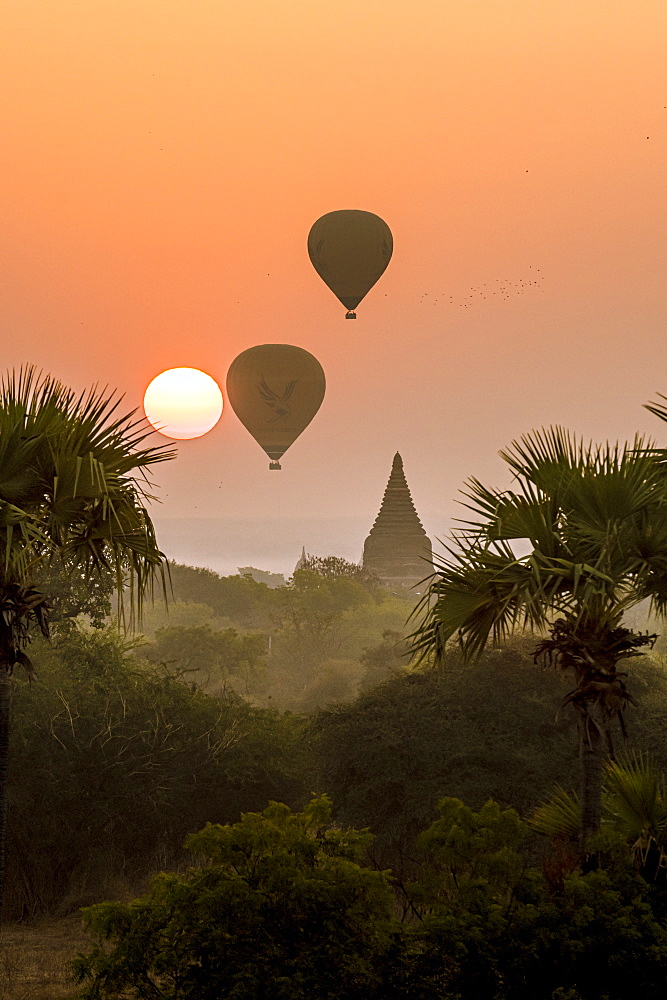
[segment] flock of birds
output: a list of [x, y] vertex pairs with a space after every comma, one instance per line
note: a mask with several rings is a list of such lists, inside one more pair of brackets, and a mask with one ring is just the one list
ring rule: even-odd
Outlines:
[[467, 309], [479, 300], [485, 300], [494, 298], [507, 300], [532, 291], [543, 291], [541, 272], [540, 268], [530, 268], [532, 275], [514, 280], [507, 278], [498, 278], [494, 281], [470, 287], [468, 293], [462, 298], [446, 293], [431, 295], [427, 292], [422, 293], [419, 300], [421, 304], [431, 304], [436, 305], [441, 302], [449, 306], [456, 306]]

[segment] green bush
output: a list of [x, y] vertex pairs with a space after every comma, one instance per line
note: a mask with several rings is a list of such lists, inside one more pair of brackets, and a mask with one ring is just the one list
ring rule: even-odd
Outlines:
[[159, 997], [170, 1000], [354, 1000], [379, 996], [381, 958], [389, 949], [391, 892], [385, 876], [360, 864], [368, 835], [330, 828], [330, 803], [324, 797], [312, 801], [301, 814], [293, 814], [286, 806], [273, 803], [261, 814], [246, 814], [235, 826], [208, 826], [189, 840], [188, 846], [207, 863], [180, 875], [162, 875], [153, 880], [149, 895], [128, 905], [109, 903], [95, 905], [84, 912], [85, 924], [100, 938], [96, 949], [74, 963], [78, 981], [85, 983], [84, 998]]
[[651, 905], [652, 891], [633, 868], [627, 843], [609, 833], [596, 844], [601, 868], [584, 874], [579, 869], [565, 877], [560, 890], [549, 885], [538, 870], [528, 868], [517, 848], [527, 831], [513, 810], [502, 810], [491, 801], [476, 813], [456, 799], [444, 799], [439, 806], [440, 816], [419, 840], [425, 856], [412, 892], [421, 920], [405, 936], [411, 958], [410, 978], [436, 998], [444, 982], [447, 995], [463, 1000], [546, 1000], [556, 996], [593, 1000], [623, 1000], [635, 996], [655, 1000], [663, 996], [667, 964], [667, 927], [656, 918]]
[[331, 826], [330, 802], [323, 796], [297, 814], [274, 802], [261, 814], [247, 814], [234, 826], [208, 826], [188, 841], [202, 864], [184, 873], [158, 876], [146, 896], [129, 904], [101, 903], [84, 911], [85, 925], [98, 937], [96, 946], [76, 961], [75, 970], [87, 1000], [157, 998], [164, 1000], [464, 1000], [624, 1000], [662, 1000], [667, 969], [667, 927], [653, 914], [651, 889], [632, 868], [627, 843], [608, 835], [596, 845], [600, 869], [567, 875], [560, 891], [549, 885], [538, 870], [528, 868], [519, 849], [526, 830], [516, 813], [489, 801], [477, 812], [452, 797], [440, 802], [438, 819], [420, 836], [421, 863], [414, 883], [406, 887], [409, 908], [392, 906], [392, 879], [363, 865], [369, 834]]

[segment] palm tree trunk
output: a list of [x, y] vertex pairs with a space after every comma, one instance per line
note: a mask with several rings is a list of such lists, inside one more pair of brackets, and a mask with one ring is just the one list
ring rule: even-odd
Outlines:
[[2, 918], [2, 908], [4, 900], [5, 878], [5, 863], [7, 820], [7, 806], [9, 743], [12, 692], [10, 672], [7, 665], [0, 663], [0, 923]]
[[587, 855], [587, 843], [594, 834], [598, 832], [601, 822], [602, 778], [605, 753], [603, 736], [598, 727], [590, 716], [586, 715], [582, 721], [580, 741], [581, 785], [581, 804], [582, 814], [580, 846], [583, 860]]

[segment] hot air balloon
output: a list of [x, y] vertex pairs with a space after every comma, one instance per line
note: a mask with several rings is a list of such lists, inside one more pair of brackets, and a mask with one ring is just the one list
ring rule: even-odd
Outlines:
[[234, 411], [246, 428], [271, 459], [269, 468], [279, 470], [281, 457], [312, 420], [322, 403], [326, 385], [324, 371], [316, 358], [304, 349], [286, 344], [266, 344], [253, 347], [241, 353], [231, 364], [227, 377], [227, 397]]
[[346, 319], [356, 319], [355, 308], [384, 272], [392, 256], [393, 240], [390, 229], [381, 218], [370, 212], [358, 210], [339, 210], [324, 215], [313, 224], [308, 237], [308, 253], [315, 270], [347, 309]]

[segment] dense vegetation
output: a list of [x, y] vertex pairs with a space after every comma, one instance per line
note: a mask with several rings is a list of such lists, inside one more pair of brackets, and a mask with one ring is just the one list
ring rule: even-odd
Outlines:
[[[140, 652], [145, 658], [199, 684], [209, 692], [234, 691], [253, 703], [301, 712], [354, 698], [362, 688], [383, 678], [406, 656], [404, 647], [397, 657], [392, 647], [401, 640], [413, 603], [408, 596], [389, 593], [376, 579], [343, 560], [311, 559], [309, 567], [296, 572], [287, 584], [273, 589], [249, 576], [220, 577], [212, 571], [174, 564], [170, 566], [174, 600], [169, 610], [158, 604], [145, 615], [144, 626], [149, 641]], [[372, 652], [385, 641], [380, 660]], [[385, 633], [392, 633], [393, 641], [387, 644]]]
[[[62, 615], [50, 642], [34, 640], [32, 654], [39, 678], [15, 684], [7, 913], [14, 917], [67, 912], [106, 897], [135, 902], [93, 905], [84, 919], [100, 943], [76, 964], [82, 988], [90, 997], [151, 996], [181, 1000], [212, 997], [425, 1000], [542, 1000], [622, 1000], [635, 985], [650, 1000], [667, 971], [666, 901], [661, 866], [646, 878], [626, 834], [606, 824], [591, 871], [577, 868], [577, 851], [566, 838], [539, 836], [526, 822], [557, 786], [577, 788], [575, 720], [560, 709], [566, 688], [559, 672], [534, 663], [535, 639], [520, 637], [467, 665], [453, 647], [440, 667], [410, 664], [405, 622], [412, 605], [364, 577], [305, 569], [282, 587], [172, 564], [174, 598], [168, 611], [158, 602], [147, 609], [142, 633], [122, 639], [115, 625], [101, 623], [108, 594], [92, 593], [83, 619]], [[650, 749], [654, 765], [667, 769], [667, 675], [660, 655], [636, 660], [631, 688], [638, 705], [627, 712], [632, 746]]]
[[[628, 660], [640, 657], [657, 637], [628, 627], [627, 612], [647, 601], [660, 616], [667, 614], [667, 498], [666, 453], [653, 449], [650, 443], [637, 435], [632, 442], [596, 445], [578, 439], [562, 428], [554, 427], [528, 433], [499, 453], [513, 475], [512, 489], [489, 488], [473, 478], [464, 493], [469, 517], [454, 535], [448, 553], [436, 565], [415, 634], [416, 647], [437, 662], [445, 658], [448, 641], [456, 636], [466, 659], [475, 659], [491, 641], [502, 641], [519, 629], [529, 628], [541, 637], [535, 652], [569, 678], [570, 690], [564, 701], [576, 715], [580, 764], [582, 861], [587, 853], [586, 841], [600, 829], [604, 762], [614, 756], [614, 739], [625, 732], [624, 711], [634, 702], [627, 685]], [[519, 540], [529, 550], [518, 558], [512, 544]]]
[[[35, 640], [32, 652], [39, 679], [16, 684], [10, 784], [11, 814], [8, 915], [18, 916], [70, 910], [78, 905], [140, 887], [147, 872], [184, 863], [183, 840], [206, 822], [231, 823], [244, 811], [262, 810], [270, 798], [300, 809], [313, 791], [332, 794], [337, 823], [371, 830], [375, 838], [368, 861], [406, 881], [414, 875], [414, 840], [432, 819], [442, 796], [458, 797], [476, 809], [490, 798], [527, 816], [557, 782], [568, 788], [576, 786], [573, 720], [559, 710], [564, 688], [555, 671], [534, 665], [530, 638], [487, 653], [475, 666], [465, 666], [454, 652], [443, 670], [409, 668], [402, 632], [384, 627], [404, 620], [410, 606], [403, 600], [350, 578], [315, 580], [311, 571], [277, 591], [242, 577], [221, 578], [208, 571], [172, 566], [176, 599], [168, 613], [158, 604], [146, 614], [147, 634], [123, 641], [113, 625], [101, 629], [64, 620], [50, 643]], [[667, 768], [667, 680], [658, 657], [639, 662], [634, 689], [639, 705], [630, 718], [633, 745], [650, 747], [657, 763]], [[332, 663], [355, 677], [354, 686], [334, 687]], [[298, 658], [299, 642], [307, 646], [320, 669]], [[327, 657], [334, 645], [350, 654], [347, 659]], [[301, 712], [285, 711], [283, 705], [300, 704]], [[288, 671], [287, 648], [296, 659]]]
[[304, 722], [299, 716], [285, 716], [272, 709], [253, 708], [236, 696], [212, 697], [140, 662], [112, 627], [101, 631], [73, 631], [35, 649], [39, 681], [17, 685], [11, 751], [8, 913], [15, 917], [50, 911], [65, 911], [106, 894], [126, 891], [147, 873], [180, 861], [184, 837], [208, 820], [226, 822], [236, 819], [242, 810], [262, 808], [271, 797], [299, 805], [308, 773], [300, 751]]
[[[31, 678], [35, 671], [27, 649], [35, 633], [48, 637], [52, 621], [69, 621], [82, 597], [91, 607], [91, 619], [99, 621], [101, 605], [105, 603], [110, 579], [125, 587], [130, 618], [141, 609], [145, 594], [155, 582], [164, 579], [165, 559], [157, 543], [147, 504], [151, 498], [146, 489], [152, 467], [176, 456], [168, 445], [145, 446], [149, 431], [132, 413], [118, 414], [119, 400], [114, 393], [94, 387], [81, 395], [30, 365], [0, 377], [0, 690], [0, 915], [4, 904], [12, 677], [17, 665]], [[67, 583], [58, 588], [57, 579]], [[88, 586], [90, 600], [83, 594]]]
[[201, 863], [181, 873], [156, 876], [147, 895], [129, 904], [103, 903], [86, 910], [85, 921], [100, 943], [73, 966], [87, 999], [160, 997], [164, 1000], [310, 1000], [525, 1000], [624, 1000], [628, 997], [662, 998], [667, 967], [667, 928], [662, 918], [666, 902], [664, 885], [645, 881], [633, 868], [624, 840], [611, 829], [598, 837], [596, 871], [566, 870], [557, 885], [527, 863], [519, 849], [527, 831], [516, 812], [489, 801], [477, 812], [452, 797], [441, 800], [437, 817], [418, 839], [416, 877], [405, 889], [409, 910], [397, 908], [391, 875], [366, 864], [368, 834], [332, 826], [328, 800], [315, 798], [300, 814], [274, 803], [260, 814], [246, 814], [237, 825], [208, 825], [188, 841]]

